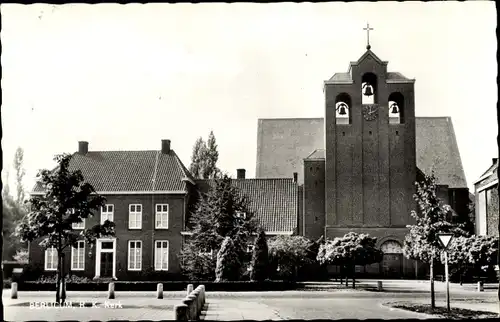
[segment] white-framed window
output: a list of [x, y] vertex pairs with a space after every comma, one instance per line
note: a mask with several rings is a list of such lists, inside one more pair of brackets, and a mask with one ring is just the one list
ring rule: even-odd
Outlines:
[[169, 205], [167, 204], [156, 204], [156, 213], [155, 217], [156, 219], [156, 223], [155, 227], [158, 229], [168, 229], [168, 223]]
[[57, 251], [54, 247], [50, 247], [45, 250], [45, 270], [50, 271], [56, 270], [58, 265], [58, 258]]
[[83, 241], [78, 241], [78, 242], [76, 247], [72, 247], [71, 254], [71, 270], [78, 271], [83, 271], [85, 267], [85, 242]]
[[142, 227], [142, 205], [140, 204], [130, 204], [129, 207], [129, 229], [141, 229]]
[[162, 271], [160, 270], [167, 271], [168, 269], [168, 260], [169, 242], [165, 240], [158, 240], [156, 241], [155, 242], [155, 270], [158, 271]]
[[105, 221], [108, 220], [112, 222], [114, 219], [114, 205], [112, 204], [105, 204], [101, 209], [101, 225], [104, 224]]
[[129, 241], [128, 248], [128, 270], [139, 271], [142, 269], [142, 241], [134, 240], [133, 241]]

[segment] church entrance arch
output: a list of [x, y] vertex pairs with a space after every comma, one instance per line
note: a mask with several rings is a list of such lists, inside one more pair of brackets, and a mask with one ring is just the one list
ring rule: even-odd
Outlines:
[[401, 278], [403, 271], [403, 254], [402, 245], [398, 241], [394, 240], [386, 240], [380, 247], [380, 249], [383, 253], [383, 259], [381, 263], [381, 272], [384, 278]]

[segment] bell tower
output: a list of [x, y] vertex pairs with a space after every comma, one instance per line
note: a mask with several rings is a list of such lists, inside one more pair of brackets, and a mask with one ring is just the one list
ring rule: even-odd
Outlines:
[[366, 29], [368, 34], [368, 41], [366, 52], [356, 61], [350, 63], [347, 73], [337, 73], [324, 83], [325, 107], [325, 236], [334, 237], [346, 233], [337, 229], [348, 227], [371, 228], [391, 227], [400, 228], [410, 223], [410, 213], [413, 208], [414, 183], [416, 178], [414, 79], [409, 79], [397, 72], [387, 72], [388, 62], [380, 59], [372, 52], [369, 42], [369, 33], [371, 29], [368, 24]]

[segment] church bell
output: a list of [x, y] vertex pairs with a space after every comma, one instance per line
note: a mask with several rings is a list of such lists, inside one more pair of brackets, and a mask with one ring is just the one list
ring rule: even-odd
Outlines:
[[371, 85], [367, 84], [365, 86], [365, 90], [364, 95], [367, 96], [372, 96], [373, 94]]
[[391, 113], [394, 114], [398, 114], [399, 112], [398, 105], [395, 103], [394, 103], [391, 105], [392, 109]]
[[343, 104], [340, 104], [338, 108], [339, 114], [340, 115], [346, 115], [346, 108], [345, 106], [347, 105]]

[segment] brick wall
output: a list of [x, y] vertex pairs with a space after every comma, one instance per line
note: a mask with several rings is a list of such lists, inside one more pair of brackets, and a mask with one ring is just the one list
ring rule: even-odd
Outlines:
[[[169, 240], [169, 273], [178, 273], [180, 268], [177, 256], [182, 244], [181, 232], [184, 224], [184, 214], [186, 203], [184, 195], [106, 195], [106, 204], [114, 204], [114, 221], [116, 225], [116, 278], [124, 280], [138, 278], [141, 273], [128, 271], [128, 241], [133, 240], [142, 240], [142, 271], [154, 268], [153, 255], [153, 240]], [[168, 229], [154, 229], [154, 204], [165, 203], [169, 205], [169, 218]], [[95, 277], [96, 248], [91, 249], [86, 244], [85, 271], [74, 271], [69, 273], [91, 277]], [[128, 221], [129, 213], [129, 204], [142, 204], [142, 229], [129, 229]], [[35, 242], [30, 244], [30, 264], [44, 269], [44, 250]], [[100, 222], [100, 213], [86, 220], [86, 229]], [[66, 266], [70, 271], [70, 251], [69, 248], [66, 252]]]

